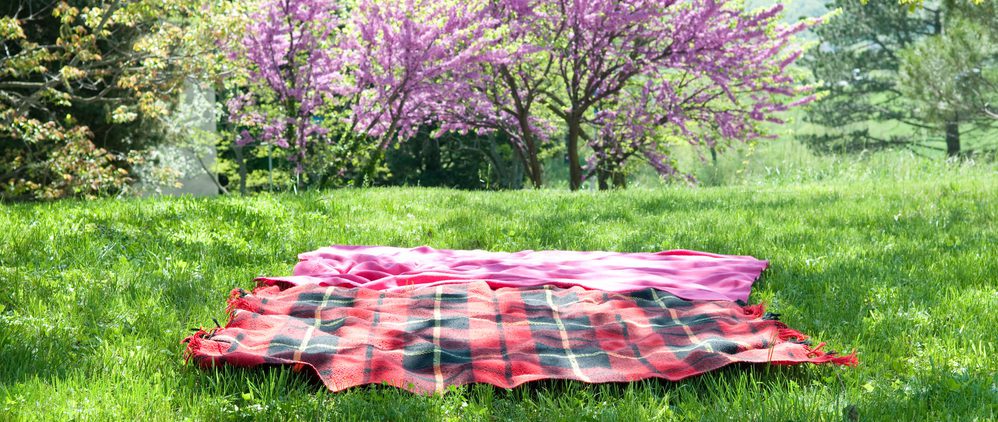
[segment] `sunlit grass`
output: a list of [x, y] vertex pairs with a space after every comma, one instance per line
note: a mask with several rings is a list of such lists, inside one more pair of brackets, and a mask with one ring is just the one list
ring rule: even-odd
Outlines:
[[[941, 169], [922, 178], [867, 177], [798, 184], [762, 184], [721, 188], [634, 190], [611, 193], [524, 192], [472, 193], [425, 189], [382, 189], [216, 199], [165, 198], [7, 205], [0, 207], [0, 419], [109, 420], [323, 419], [626, 420], [840, 420], [854, 414], [865, 420], [988, 420], [998, 417], [998, 353], [995, 330], [998, 324], [998, 181], [992, 169]], [[440, 397], [421, 397], [379, 385], [331, 395], [309, 376], [286, 369], [201, 371], [182, 362], [180, 341], [193, 327], [224, 322], [224, 301], [232, 287], [251, 287], [253, 276], [289, 274], [297, 253], [336, 243], [503, 250], [552, 249], [643, 251], [683, 248], [759, 256], [773, 263], [752, 294], [752, 302], [765, 302], [787, 322], [837, 350], [858, 349], [861, 364], [857, 368], [737, 366], [678, 383], [654, 381], [623, 385], [589, 385], [573, 382], [543, 382], [508, 391], [486, 386], [462, 387]]]

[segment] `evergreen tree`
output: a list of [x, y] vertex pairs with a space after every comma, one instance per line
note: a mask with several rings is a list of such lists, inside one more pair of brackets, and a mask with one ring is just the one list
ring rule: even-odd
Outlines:
[[[835, 0], [828, 9], [841, 9], [841, 14], [815, 29], [821, 44], [809, 54], [805, 61], [819, 81], [822, 98], [814, 104], [806, 119], [818, 129], [801, 137], [817, 150], [846, 152], [897, 147], [909, 148], [914, 151], [939, 150], [953, 156], [961, 154], [961, 133], [991, 124], [988, 113], [995, 98], [995, 5], [971, 1], [947, 0], [940, 2], [920, 2], [917, 7], [901, 7], [895, 2], [887, 0]], [[918, 129], [930, 134], [929, 138], [911, 136]]]
[[987, 129], [995, 126], [998, 120], [993, 108], [998, 99], [998, 42], [996, 34], [998, 22], [994, 4], [984, 6], [955, 9], [942, 34], [922, 40], [901, 52], [901, 59], [899, 87], [911, 106], [915, 114], [926, 121], [944, 129], [947, 155], [952, 156], [970, 152], [961, 145], [961, 132], [968, 128]]
[[818, 87], [821, 99], [811, 105], [811, 110], [805, 119], [819, 128], [815, 133], [803, 135], [805, 142], [818, 150], [844, 152], [900, 146], [912, 146], [906, 137], [872, 133], [863, 122], [893, 123], [909, 128], [933, 129], [930, 125], [918, 119], [911, 108], [906, 105], [898, 83], [901, 52], [921, 39], [941, 32], [943, 23], [942, 9], [927, 6], [911, 11], [890, 0], [873, 0], [864, 4], [861, 0], [836, 0], [829, 4], [828, 9], [841, 9], [841, 14], [814, 29], [820, 41], [818, 48], [813, 48], [804, 61], [821, 83]]

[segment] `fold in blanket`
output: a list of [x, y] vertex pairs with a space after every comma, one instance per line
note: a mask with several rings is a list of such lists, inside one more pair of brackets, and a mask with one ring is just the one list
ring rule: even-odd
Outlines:
[[230, 302], [231, 319], [226, 327], [188, 337], [187, 355], [201, 366], [228, 365], [247, 367], [282, 365], [313, 370], [332, 392], [366, 384], [384, 383], [416, 392], [440, 392], [450, 385], [485, 383], [507, 388], [539, 379], [570, 379], [593, 383], [633, 381], [649, 378], [678, 380], [737, 362], [790, 364], [799, 363], [856, 364], [855, 355], [836, 356], [804, 342], [806, 336], [762, 315], [762, 306], [741, 307], [731, 302], [686, 301], [667, 293], [648, 288], [624, 294], [578, 288], [492, 288], [485, 281], [386, 291], [307, 284], [282, 290], [280, 286], [262, 286], [251, 294], [236, 289]]
[[432, 287], [448, 284], [484, 281], [493, 288], [554, 286], [566, 288], [577, 286], [593, 290], [624, 292], [655, 288], [689, 300], [736, 300], [747, 302], [752, 285], [768, 265], [766, 261], [747, 256], [729, 256], [682, 250], [648, 253], [583, 252], [559, 251], [526, 251], [514, 253], [450, 250], [437, 250], [427, 247], [408, 249], [389, 247], [333, 246], [300, 255], [292, 277], [260, 277], [262, 283], [287, 287], [309, 285], [355, 287], [389, 291], [415, 285]]

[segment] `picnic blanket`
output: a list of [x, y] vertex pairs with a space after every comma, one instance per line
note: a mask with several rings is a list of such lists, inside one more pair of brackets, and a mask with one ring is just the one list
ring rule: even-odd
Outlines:
[[729, 301], [687, 301], [667, 293], [650, 288], [624, 293], [557, 287], [493, 289], [482, 281], [429, 287], [385, 290], [305, 284], [284, 289], [279, 286], [262, 286], [250, 294], [237, 288], [230, 299], [231, 319], [225, 327], [187, 337], [187, 357], [202, 366], [225, 365], [252, 367], [267, 365], [290, 365], [295, 368], [313, 370], [330, 390], [337, 391], [360, 385], [383, 383], [416, 392], [440, 392], [450, 385], [487, 383], [506, 388], [541, 379], [570, 379], [592, 383], [633, 381], [650, 378], [678, 380], [738, 362], [787, 364], [804, 363], [856, 364], [856, 355], [838, 356], [808, 344], [804, 335], [763, 314], [762, 306], [741, 306]]
[[769, 263], [749, 256], [730, 256], [683, 250], [677, 250], [654, 253], [581, 252], [571, 251], [525, 251], [514, 253], [433, 249], [428, 247], [409, 249], [390, 247], [348, 246], [332, 246], [299, 255], [299, 261], [291, 277], [261, 277], [259, 282], [286, 287], [313, 284], [328, 286], [361, 287], [377, 290], [394, 290], [413, 285], [435, 286], [473, 281], [486, 281], [492, 288], [513, 287], [533, 287], [550, 285], [567, 288], [578, 286], [589, 289], [617, 292], [624, 292], [655, 288], [689, 300], [738, 300], [747, 302], [752, 285]]

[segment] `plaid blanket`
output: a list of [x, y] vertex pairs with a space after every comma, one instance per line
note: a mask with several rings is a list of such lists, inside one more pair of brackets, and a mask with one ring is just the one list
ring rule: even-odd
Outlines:
[[730, 302], [690, 302], [651, 288], [625, 294], [572, 288], [505, 288], [493, 290], [483, 282], [387, 291], [329, 286], [305, 285], [282, 290], [279, 286], [263, 286], [250, 294], [237, 289], [230, 300], [231, 319], [226, 327], [188, 337], [187, 356], [203, 367], [222, 365], [253, 367], [264, 365], [285, 365], [313, 370], [332, 392], [366, 384], [383, 383], [416, 392], [438, 392], [453, 384], [487, 383], [506, 388], [540, 379], [570, 379], [593, 383], [634, 381], [653, 377], [678, 380], [738, 362], [789, 364], [812, 363], [856, 364], [855, 355], [839, 356], [809, 345], [804, 335], [765, 315], [761, 306], [742, 307]]
[[567, 288], [578, 286], [595, 290], [625, 292], [653, 288], [666, 291], [688, 300], [748, 300], [752, 285], [769, 263], [750, 256], [721, 255], [687, 250], [675, 250], [652, 253], [629, 253], [586, 251], [524, 251], [513, 253], [472, 250], [441, 250], [425, 247], [408, 249], [393, 247], [336, 245], [301, 254], [292, 276], [260, 278], [259, 282], [286, 287], [309, 284], [331, 285], [341, 287], [362, 287], [377, 290], [394, 290], [416, 285], [427, 287], [445, 284], [458, 284], [473, 281], [487, 281], [492, 288], [555, 286]]

